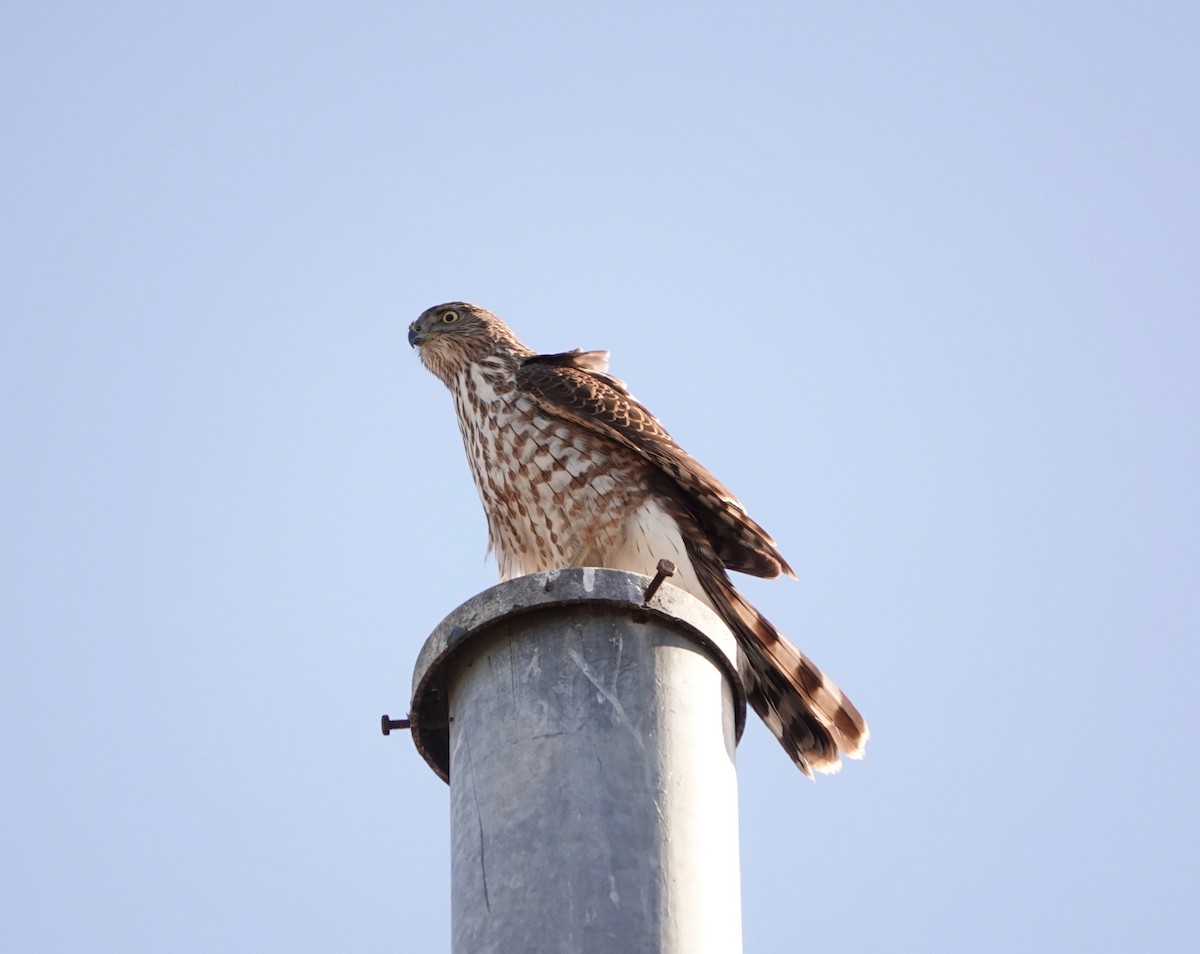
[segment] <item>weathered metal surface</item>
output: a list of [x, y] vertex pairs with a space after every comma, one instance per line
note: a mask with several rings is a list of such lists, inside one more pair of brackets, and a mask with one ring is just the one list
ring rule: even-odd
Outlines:
[[501, 952], [738, 952], [741, 948], [735, 749], [745, 717], [745, 699], [736, 672], [736, 644], [722, 622], [698, 600], [667, 584], [643, 605], [649, 578], [616, 571], [583, 568], [532, 575], [487, 590], [452, 613], [430, 636], [417, 662], [411, 716], [414, 741], [435, 772], [451, 781], [452, 925], [454, 954]]

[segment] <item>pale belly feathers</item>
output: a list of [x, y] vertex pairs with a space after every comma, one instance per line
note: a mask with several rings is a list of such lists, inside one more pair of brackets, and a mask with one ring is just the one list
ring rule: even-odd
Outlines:
[[710, 603], [690, 564], [677, 523], [659, 504], [650, 485], [650, 465], [632, 451], [550, 416], [494, 375], [486, 375], [473, 371], [475, 401], [455, 400], [468, 461], [488, 520], [490, 544], [496, 555], [501, 581], [543, 570], [577, 566], [607, 567], [654, 576], [659, 559], [670, 559], [678, 569], [671, 583]]

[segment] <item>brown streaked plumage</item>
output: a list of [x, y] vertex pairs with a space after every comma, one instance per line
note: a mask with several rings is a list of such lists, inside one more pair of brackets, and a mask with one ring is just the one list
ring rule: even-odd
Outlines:
[[428, 308], [409, 328], [409, 343], [419, 347], [422, 362], [447, 385], [452, 395], [471, 470], [482, 500], [502, 580], [541, 570], [583, 565], [606, 567], [653, 575], [659, 558], [673, 559], [679, 569], [672, 581], [711, 606], [732, 629], [746, 658], [747, 690], [752, 705], [797, 765], [807, 774], [838, 771], [841, 753], [861, 758], [869, 733], [865, 721], [841, 691], [738, 592], [728, 577], [727, 569], [767, 578], [793, 573], [771, 538], [749, 515], [728, 489], [673, 441], [662, 426], [607, 369], [607, 351], [539, 355], [523, 345], [499, 318], [465, 301]]

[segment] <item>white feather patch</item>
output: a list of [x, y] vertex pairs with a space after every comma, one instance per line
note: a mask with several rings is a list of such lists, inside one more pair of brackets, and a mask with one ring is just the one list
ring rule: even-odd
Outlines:
[[670, 559], [676, 566], [676, 574], [670, 578], [669, 583], [685, 590], [711, 607], [712, 603], [702, 586], [693, 568], [676, 521], [651, 497], [636, 510], [627, 524], [625, 539], [612, 552], [607, 562], [612, 567], [653, 577], [657, 572], [657, 564], [660, 559]]

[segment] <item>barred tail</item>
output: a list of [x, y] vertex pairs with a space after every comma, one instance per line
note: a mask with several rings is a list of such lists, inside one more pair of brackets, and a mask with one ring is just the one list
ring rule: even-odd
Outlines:
[[840, 752], [851, 758], [863, 758], [870, 731], [863, 717], [832, 680], [827, 677], [738, 592], [713, 554], [697, 553], [691, 545], [688, 549], [700, 582], [717, 611], [735, 635], [749, 665], [747, 693], [753, 707], [801, 771], [812, 778], [813, 772], [834, 773], [841, 769]]

